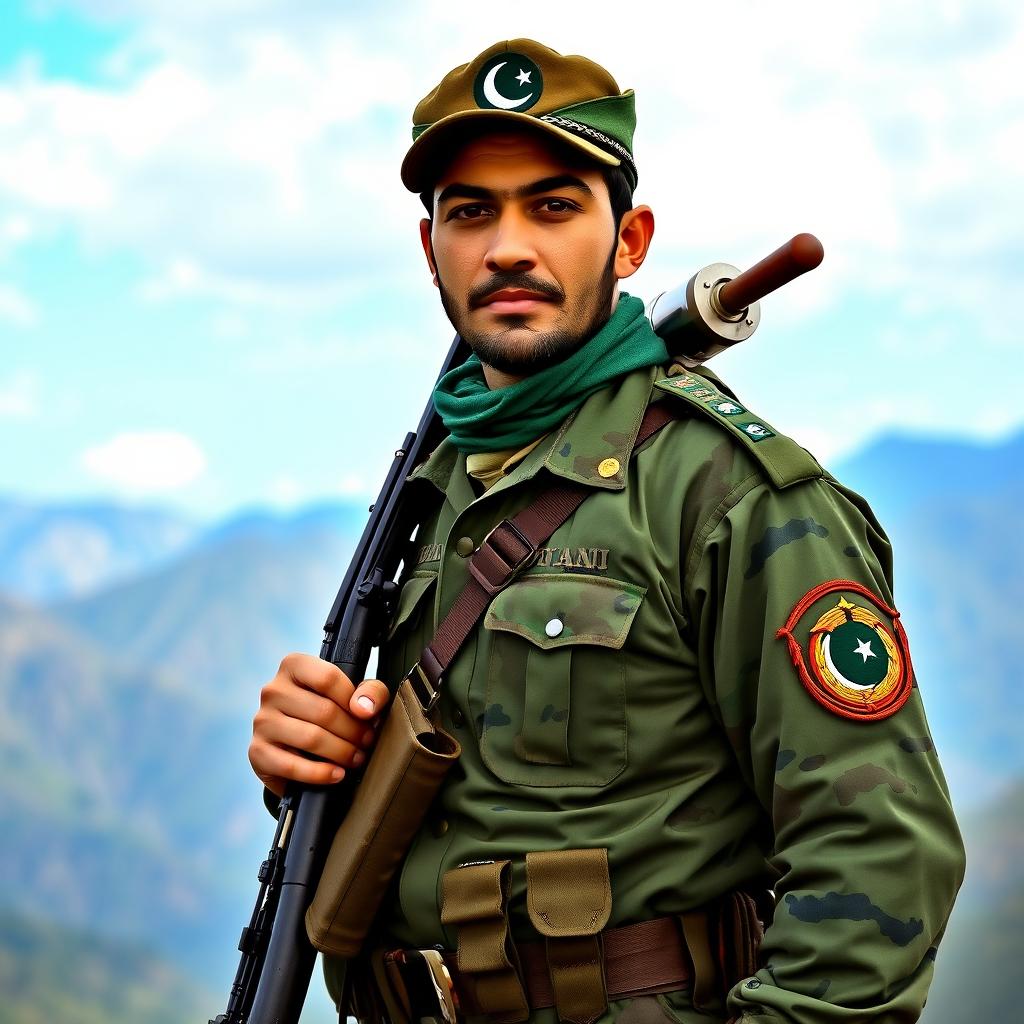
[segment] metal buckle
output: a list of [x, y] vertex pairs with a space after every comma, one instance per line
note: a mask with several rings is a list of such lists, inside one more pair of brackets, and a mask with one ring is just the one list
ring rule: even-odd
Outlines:
[[[530, 559], [536, 552], [536, 548], [511, 520], [505, 519], [496, 525], [486, 536], [469, 562], [469, 571], [488, 595], [492, 596], [502, 589], [512, 577], [522, 570]], [[510, 553], [502, 550], [494, 541], [503, 529], [509, 530], [517, 541], [526, 549], [526, 553], [514, 562], [510, 561]], [[487, 567], [486, 560], [488, 556], [499, 563], [496, 576], [492, 578], [485, 575]], [[479, 558], [481, 554], [485, 555], [484, 559]]]
[[429, 713], [436, 705], [440, 698], [440, 687], [435, 688], [426, 674], [419, 661], [408, 671], [407, 677], [424, 713]]
[[395, 950], [385, 955], [398, 966], [401, 979], [404, 984], [414, 1024], [459, 1024], [458, 1002], [452, 980], [439, 949], [419, 949]]

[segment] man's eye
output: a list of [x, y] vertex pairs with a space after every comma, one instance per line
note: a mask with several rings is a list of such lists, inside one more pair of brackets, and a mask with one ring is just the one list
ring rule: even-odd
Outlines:
[[579, 209], [576, 205], [564, 199], [550, 198], [542, 201], [540, 205], [541, 211], [556, 214], [561, 214], [570, 212]]
[[456, 208], [449, 216], [449, 219], [460, 219], [469, 220], [478, 219], [488, 213], [487, 208], [482, 205], [476, 204], [471, 204]]

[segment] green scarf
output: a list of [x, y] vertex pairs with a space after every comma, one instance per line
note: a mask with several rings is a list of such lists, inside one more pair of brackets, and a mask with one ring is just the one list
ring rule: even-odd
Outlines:
[[592, 339], [566, 359], [507, 387], [491, 390], [486, 383], [480, 359], [474, 355], [442, 377], [434, 390], [434, 404], [455, 446], [464, 453], [479, 453], [523, 446], [559, 424], [591, 395], [627, 372], [669, 361], [665, 344], [655, 333], [646, 316], [642, 300], [622, 293], [613, 315]]

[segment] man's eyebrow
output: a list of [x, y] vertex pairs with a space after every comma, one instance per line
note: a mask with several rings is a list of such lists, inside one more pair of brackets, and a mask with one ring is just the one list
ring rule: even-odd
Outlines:
[[468, 183], [455, 182], [445, 187], [438, 196], [437, 202], [439, 206], [448, 200], [455, 198], [485, 200], [491, 200], [497, 197], [514, 200], [533, 196], [560, 189], [573, 189], [584, 192], [588, 196], [593, 196], [592, 190], [582, 179], [570, 174], [559, 174], [542, 179], [509, 191], [498, 192]]

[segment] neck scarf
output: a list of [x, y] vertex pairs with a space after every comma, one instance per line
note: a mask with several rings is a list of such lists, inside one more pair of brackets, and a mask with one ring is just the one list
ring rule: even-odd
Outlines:
[[455, 446], [466, 454], [521, 447], [557, 426], [590, 396], [618, 377], [639, 368], [668, 362], [666, 345], [653, 331], [641, 300], [623, 292], [611, 317], [598, 333], [567, 359], [507, 387], [489, 390], [479, 358], [474, 355], [442, 377], [434, 390], [434, 404]]

